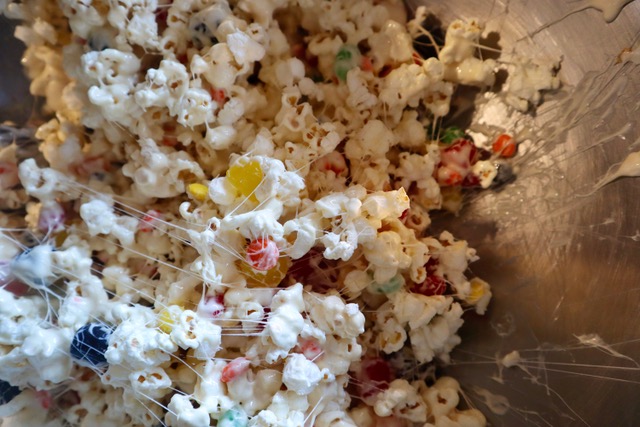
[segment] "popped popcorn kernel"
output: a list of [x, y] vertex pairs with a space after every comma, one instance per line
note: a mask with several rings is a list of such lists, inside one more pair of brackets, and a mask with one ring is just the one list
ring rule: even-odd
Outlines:
[[50, 425], [276, 427], [486, 426], [486, 420], [477, 410], [459, 410], [461, 388], [455, 380], [441, 376], [430, 386], [405, 368], [439, 361], [447, 363], [460, 338], [464, 308], [484, 314], [492, 296], [490, 286], [479, 278], [468, 279], [469, 264], [479, 258], [466, 242], [446, 232], [429, 236], [432, 210], [459, 210], [468, 191], [492, 186], [500, 165], [517, 155], [515, 129], [490, 129], [482, 141], [495, 141], [491, 151], [473, 141], [478, 132], [451, 125], [459, 111], [457, 86], [492, 87], [499, 69], [512, 69], [504, 102], [520, 109], [540, 102], [540, 93], [560, 83], [547, 67], [531, 63], [506, 65], [477, 55], [484, 25], [475, 19], [455, 20], [446, 30], [445, 44], [426, 56], [416, 51], [426, 8], [420, 7], [409, 22], [402, 1], [162, 0], [78, 1], [8, 0], [5, 12], [23, 20], [15, 33], [27, 46], [23, 60], [34, 95], [41, 96], [52, 118], [35, 132], [40, 156], [25, 157], [16, 141], [0, 149], [0, 220], [0, 383], [3, 414], [11, 425]]

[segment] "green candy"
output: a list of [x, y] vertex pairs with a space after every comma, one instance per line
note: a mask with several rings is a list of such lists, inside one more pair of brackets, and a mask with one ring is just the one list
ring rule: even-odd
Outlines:
[[359, 66], [361, 59], [361, 55], [357, 46], [348, 44], [344, 44], [339, 50], [336, 55], [334, 65], [334, 74], [342, 81], [346, 81], [346, 77], [349, 70]]
[[451, 144], [456, 140], [464, 137], [465, 133], [462, 129], [456, 126], [452, 126], [445, 129], [440, 138], [440, 141], [445, 144]]
[[375, 293], [384, 294], [389, 294], [394, 293], [401, 289], [405, 283], [404, 277], [400, 274], [398, 274], [386, 282], [381, 284], [374, 281], [370, 286], [371, 291]]
[[218, 421], [217, 427], [246, 427], [248, 423], [248, 418], [246, 414], [240, 407], [235, 407], [223, 413], [222, 417]]

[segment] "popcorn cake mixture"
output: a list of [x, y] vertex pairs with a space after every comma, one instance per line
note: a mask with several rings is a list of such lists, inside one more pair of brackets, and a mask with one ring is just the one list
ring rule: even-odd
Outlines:
[[[443, 44], [422, 26], [428, 11], [421, 6], [408, 21], [404, 4], [396, 0], [28, 0], [0, 3], [6, 16], [23, 21], [14, 34], [27, 45], [24, 61], [34, 95], [43, 97], [50, 119], [36, 130], [42, 159], [20, 157], [18, 144], [5, 144], [0, 151], [0, 181], [3, 214], [0, 218], [0, 416], [3, 426], [253, 426], [378, 427], [485, 426], [485, 418], [478, 410], [459, 407], [462, 392], [456, 379], [435, 376], [436, 361], [448, 362], [467, 309], [483, 315], [492, 295], [488, 284], [467, 271], [477, 252], [448, 232], [430, 236], [430, 210], [459, 208], [462, 189], [491, 187], [503, 159], [516, 154], [516, 141], [508, 132], [485, 133], [482, 147], [460, 128], [445, 126], [460, 86], [492, 90], [496, 72], [506, 66], [493, 59], [482, 59], [478, 49], [483, 27], [477, 20], [456, 21], [447, 26]], [[525, 110], [540, 101], [540, 91], [559, 86], [551, 70], [528, 62], [513, 70], [499, 96], [509, 108]]]

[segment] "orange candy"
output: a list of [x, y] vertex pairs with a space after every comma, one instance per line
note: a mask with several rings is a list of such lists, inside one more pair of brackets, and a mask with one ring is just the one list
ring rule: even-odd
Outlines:
[[505, 158], [513, 157], [515, 155], [517, 147], [513, 137], [507, 134], [501, 134], [494, 142], [492, 146], [493, 152]]
[[277, 287], [284, 278], [292, 263], [290, 257], [280, 257], [276, 266], [267, 271], [263, 272], [255, 270], [245, 261], [237, 261], [236, 265], [238, 269], [243, 275], [247, 281], [247, 286], [255, 288], [258, 287], [265, 287], [272, 288]]

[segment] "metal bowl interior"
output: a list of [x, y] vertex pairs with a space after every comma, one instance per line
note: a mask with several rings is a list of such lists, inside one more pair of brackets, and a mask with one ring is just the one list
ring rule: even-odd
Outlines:
[[[636, 261], [640, 255], [640, 180], [624, 177], [594, 192], [596, 183], [615, 164], [623, 161], [630, 152], [639, 151], [640, 67], [636, 64], [618, 62], [620, 52], [633, 46], [640, 38], [640, 2], [629, 3], [615, 20], [607, 24], [601, 12], [592, 8], [572, 13], [590, 3], [522, 0], [475, 2], [453, 0], [445, 2], [423, 1], [445, 24], [456, 18], [476, 17], [487, 24], [486, 32], [499, 31], [499, 45], [503, 51], [534, 57], [563, 58], [560, 74], [564, 87], [561, 94], [549, 97], [537, 113], [535, 134], [516, 162], [517, 181], [498, 192], [478, 193], [457, 218], [437, 218], [436, 227], [446, 228], [475, 246], [481, 259], [470, 268], [491, 283], [494, 297], [487, 317], [470, 316], [462, 331], [463, 344], [453, 353], [453, 363], [444, 371], [460, 380], [471, 403], [485, 412], [493, 426], [561, 426], [640, 425], [640, 409], [636, 397], [640, 389], [640, 267]], [[500, 370], [497, 361], [516, 349], [523, 360], [519, 366]]]
[[[482, 259], [471, 266], [474, 273], [490, 281], [495, 296], [486, 317], [468, 315], [462, 333], [463, 343], [453, 352], [453, 362], [443, 370], [460, 380], [469, 403], [485, 412], [492, 426], [625, 426], [640, 425], [640, 405], [636, 405], [640, 384], [640, 265], [640, 181], [629, 178], [616, 181], [591, 194], [595, 184], [613, 164], [622, 161], [629, 152], [640, 149], [640, 130], [637, 120], [640, 107], [640, 70], [636, 64], [615, 64], [620, 52], [637, 42], [640, 32], [640, 2], [629, 3], [615, 20], [608, 24], [598, 10], [571, 11], [597, 1], [559, 2], [552, 0], [506, 0], [484, 1], [452, 0], [422, 2], [446, 24], [455, 18], [476, 17], [487, 24], [487, 32], [499, 31], [498, 45], [504, 52], [563, 59], [560, 73], [565, 87], [561, 94], [549, 97], [536, 116], [537, 132], [516, 162], [517, 180], [499, 192], [477, 193], [458, 217], [437, 216], [433, 228], [446, 228], [470, 242]], [[0, 76], [0, 118], [22, 124], [32, 115], [34, 103], [28, 96], [28, 85], [19, 66], [21, 45], [11, 37], [11, 26], [0, 16], [3, 66]], [[514, 349], [520, 352], [522, 363], [509, 369], [500, 369], [497, 360]]]

